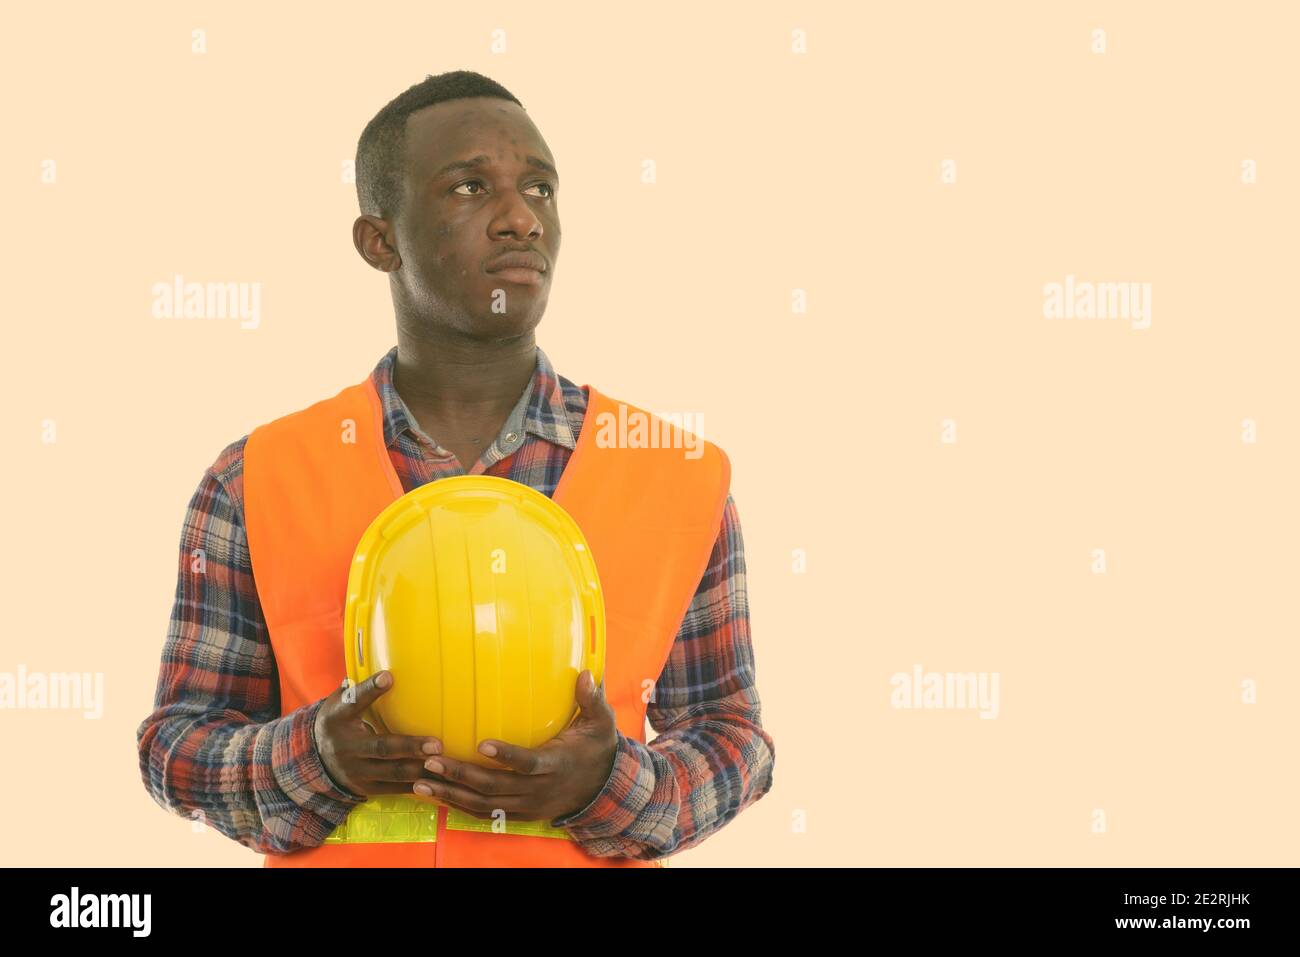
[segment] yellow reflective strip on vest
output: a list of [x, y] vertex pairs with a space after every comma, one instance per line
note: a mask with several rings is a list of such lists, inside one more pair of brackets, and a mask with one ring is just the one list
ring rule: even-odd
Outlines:
[[[337, 827], [323, 843], [327, 844], [435, 842], [437, 838], [437, 805], [410, 795], [379, 795], [354, 808], [343, 824]], [[494, 827], [494, 821], [478, 818], [448, 805], [447, 829], [460, 831], [493, 832], [574, 840], [566, 830], [550, 826], [547, 821], [505, 821], [503, 828]]]
[[435, 842], [437, 837], [437, 807], [413, 796], [398, 794], [375, 796], [353, 809], [343, 824], [337, 827], [323, 843], [327, 844]]
[[[510, 821], [507, 817], [503, 829], [504, 833], [522, 835], [547, 837], [574, 840], [565, 829], [553, 827], [545, 820], [522, 821]], [[494, 820], [480, 819], [449, 805], [446, 825], [449, 830], [455, 830], [485, 832], [501, 832]]]

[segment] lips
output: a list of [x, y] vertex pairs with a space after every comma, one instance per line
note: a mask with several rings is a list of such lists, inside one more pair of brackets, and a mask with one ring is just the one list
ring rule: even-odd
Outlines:
[[508, 252], [492, 260], [485, 268], [485, 272], [492, 273], [518, 269], [533, 270], [543, 274], [546, 270], [546, 260], [538, 254], [533, 252]]

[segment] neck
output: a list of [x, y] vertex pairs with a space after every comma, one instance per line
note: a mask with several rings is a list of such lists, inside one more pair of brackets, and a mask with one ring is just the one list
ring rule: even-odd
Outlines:
[[487, 340], [470, 338], [454, 332], [438, 330], [415, 336], [398, 326], [398, 350], [393, 369], [393, 384], [409, 407], [450, 419], [508, 413], [532, 378], [536, 365], [536, 342], [532, 331], [516, 338]]

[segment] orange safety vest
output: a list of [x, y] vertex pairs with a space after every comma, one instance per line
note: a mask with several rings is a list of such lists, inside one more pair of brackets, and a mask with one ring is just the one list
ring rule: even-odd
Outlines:
[[[246, 441], [244, 452], [245, 521], [253, 574], [279, 673], [282, 715], [333, 694], [346, 675], [342, 630], [347, 580], [356, 545], [374, 517], [404, 492], [385, 445], [381, 401], [371, 377], [331, 397], [254, 429]], [[716, 541], [729, 488], [730, 464], [723, 450], [699, 439], [688, 457], [679, 427], [653, 419], [673, 440], [639, 447], [610, 437], [605, 427], [623, 430], [634, 417], [650, 414], [588, 387], [588, 405], [580, 435], [553, 496], [580, 526], [596, 563], [606, 606], [607, 630], [605, 693], [623, 736], [644, 743], [648, 693], [660, 675]], [[398, 867], [516, 866], [653, 866], [667, 862], [591, 856], [565, 832], [539, 822], [548, 835], [492, 831], [491, 823], [430, 800], [437, 819], [422, 839], [399, 842], [329, 843], [284, 854], [266, 854], [265, 866]]]

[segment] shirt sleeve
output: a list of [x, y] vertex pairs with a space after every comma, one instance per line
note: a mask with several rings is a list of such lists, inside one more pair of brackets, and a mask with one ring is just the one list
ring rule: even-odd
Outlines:
[[[313, 732], [321, 700], [281, 716], [278, 673], [253, 578], [240, 503], [215, 465], [207, 469], [188, 505], [181, 535], [177, 586], [167, 636], [163, 647], [153, 712], [137, 728], [139, 764], [143, 782], [156, 803], [177, 815], [202, 821], [238, 843], [263, 853], [283, 853], [320, 844], [365, 797], [355, 796], [332, 781], [321, 760]], [[241, 442], [225, 450], [217, 465], [242, 448]]]
[[772, 736], [763, 729], [750, 634], [742, 534], [736, 505], [730, 493], [724, 507], [722, 525], [707, 567], [685, 617], [646, 711], [656, 737], [647, 745], [618, 733], [615, 764], [604, 787], [584, 810], [552, 820], [551, 825], [565, 828], [591, 856], [657, 859], [698, 844], [768, 792], [772, 786], [775, 751]]

